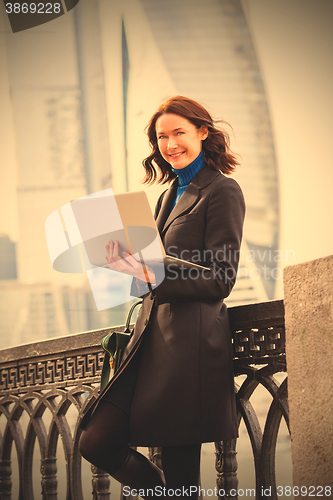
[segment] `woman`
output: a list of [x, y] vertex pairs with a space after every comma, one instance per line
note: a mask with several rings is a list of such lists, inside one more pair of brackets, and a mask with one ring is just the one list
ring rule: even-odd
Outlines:
[[[183, 497], [197, 497], [201, 443], [237, 438], [237, 431], [230, 328], [226, 306], [222, 300], [230, 294], [236, 278], [245, 207], [242, 193], [237, 183], [223, 174], [230, 174], [238, 163], [229, 150], [227, 135], [216, 127], [208, 111], [193, 100], [177, 95], [160, 106], [148, 125], [148, 137], [153, 152], [143, 162], [146, 173], [145, 182], [172, 182], [168, 190], [162, 193], [157, 203], [155, 217], [167, 254], [191, 261], [209, 269], [186, 269], [167, 266], [162, 283], [158, 269], [145, 269], [127, 252], [120, 256], [117, 242], [110, 242], [107, 248], [107, 261], [112, 268], [134, 276], [131, 294], [145, 297], [136, 322], [133, 336], [125, 352], [121, 367], [83, 421], [84, 432], [81, 437], [80, 449], [83, 456], [124, 484], [142, 490], [139, 494], [145, 498], [158, 496], [157, 489], [146, 490], [166, 484], [167, 493]], [[164, 474], [141, 454], [128, 447], [133, 446], [162, 446], [162, 464]], [[150, 282], [150, 294], [146, 281]]]

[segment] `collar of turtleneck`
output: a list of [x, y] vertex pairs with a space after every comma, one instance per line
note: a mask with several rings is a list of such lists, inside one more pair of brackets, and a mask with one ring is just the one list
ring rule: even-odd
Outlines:
[[178, 189], [185, 186], [187, 187], [194, 177], [201, 169], [205, 164], [202, 150], [197, 158], [191, 163], [187, 166], [181, 169], [176, 169], [171, 167], [172, 171], [177, 174], [178, 178]]
[[178, 187], [176, 193], [175, 201], [174, 201], [171, 209], [172, 211], [177, 202], [187, 187], [194, 177], [205, 165], [205, 161], [203, 155], [202, 151], [187, 167], [181, 168], [170, 168], [177, 175], [178, 179]]
[[171, 210], [173, 209], [180, 198], [192, 180], [199, 171], [204, 167], [205, 163], [202, 150], [197, 158], [191, 163], [187, 166], [182, 169], [176, 169], [171, 167], [172, 171], [177, 174], [178, 180], [178, 187], [176, 192], [176, 196]]

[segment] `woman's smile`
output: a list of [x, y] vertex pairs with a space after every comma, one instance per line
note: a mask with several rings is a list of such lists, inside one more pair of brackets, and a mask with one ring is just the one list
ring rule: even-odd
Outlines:
[[173, 158], [178, 158], [185, 153], [185, 151], [181, 151], [183, 152], [169, 154], [169, 157], [175, 159]]

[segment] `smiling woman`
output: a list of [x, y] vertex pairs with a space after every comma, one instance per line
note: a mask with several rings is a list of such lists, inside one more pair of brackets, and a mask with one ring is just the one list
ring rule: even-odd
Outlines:
[[[126, 349], [119, 369], [85, 417], [81, 425], [84, 430], [80, 442], [81, 453], [90, 462], [109, 473], [121, 483], [141, 491], [144, 498], [157, 498], [161, 496], [158, 489], [165, 486], [167, 496], [174, 496], [176, 490], [181, 492], [180, 497], [198, 498], [201, 443], [230, 440], [238, 435], [236, 415], [232, 359], [231, 334], [227, 310], [223, 299], [229, 295], [236, 279], [245, 208], [242, 192], [237, 183], [223, 175], [233, 171], [237, 163], [228, 146], [228, 136], [214, 125], [213, 119], [201, 105], [185, 97], [177, 96], [162, 104], [149, 122], [148, 135], [152, 150], [151, 155], [143, 161], [146, 173], [145, 182], [172, 182], [170, 188], [161, 195], [156, 205], [155, 219], [163, 244], [178, 258], [186, 253], [190, 261], [202, 266], [202, 272], [166, 267], [164, 280], [155, 280], [159, 268], [148, 269], [146, 276], [142, 276], [133, 257], [127, 254], [119, 255], [118, 245], [110, 241], [107, 250], [107, 261], [112, 268], [134, 276], [131, 293], [144, 299], [136, 322], [133, 335]], [[139, 453], [129, 446], [161, 446], [163, 472]], [[146, 286], [150, 280], [150, 293]]]

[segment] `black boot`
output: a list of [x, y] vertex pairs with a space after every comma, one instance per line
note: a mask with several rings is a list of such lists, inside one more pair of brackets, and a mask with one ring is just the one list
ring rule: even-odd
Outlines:
[[154, 500], [155, 497], [161, 499], [162, 494], [156, 495], [155, 494], [154, 488], [158, 486], [161, 492], [163, 487], [165, 487], [165, 481], [163, 471], [151, 462], [143, 455], [132, 449], [131, 448], [124, 463], [119, 470], [112, 475], [112, 477], [124, 485], [137, 490], [137, 494], [139, 494], [139, 490], [144, 490], [144, 495], [139, 495], [148, 500]]

